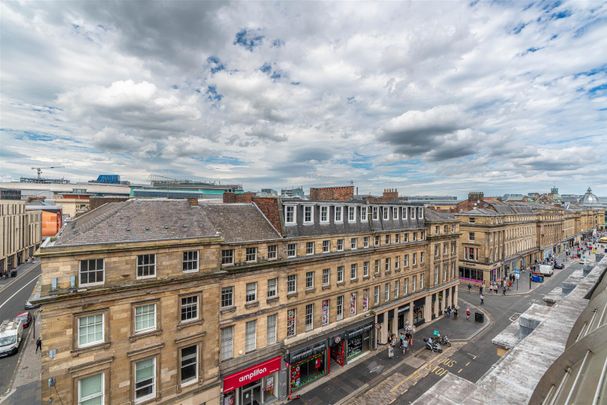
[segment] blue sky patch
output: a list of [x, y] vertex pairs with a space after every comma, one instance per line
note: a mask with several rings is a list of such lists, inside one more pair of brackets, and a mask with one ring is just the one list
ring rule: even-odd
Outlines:
[[222, 63], [219, 57], [215, 56], [212, 55], [207, 58], [207, 63], [209, 64], [211, 73], [214, 74], [220, 71], [225, 70], [226, 66]]
[[279, 39], [274, 39], [272, 42], [272, 47], [279, 48], [277, 47], [281, 47], [285, 45], [285, 42], [283, 40]]
[[235, 38], [233, 44], [236, 45], [241, 46], [248, 50], [252, 52], [255, 47], [261, 46], [263, 42], [264, 36], [260, 34], [258, 29], [248, 29], [244, 28], [235, 34]]
[[562, 19], [570, 17], [572, 14], [573, 13], [569, 10], [563, 10], [556, 13], [553, 13], [550, 18], [554, 20], [558, 19]]
[[518, 34], [526, 27], [527, 23], [524, 23], [522, 22], [518, 24], [512, 29], [512, 33], [516, 35]]
[[208, 157], [201, 159], [203, 162], [213, 164], [227, 164], [237, 166], [241, 166], [245, 164], [245, 162], [235, 157], [227, 156], [211, 156], [213, 157]]
[[223, 96], [224, 95], [219, 94], [215, 85], [209, 85], [207, 88], [207, 97], [210, 101], [214, 102], [218, 102], [222, 100]]
[[54, 140], [58, 138], [58, 137], [53, 135], [47, 134], [28, 131], [22, 131], [22, 132], [14, 138], [21, 140], [25, 140], [39, 142], [49, 142]]

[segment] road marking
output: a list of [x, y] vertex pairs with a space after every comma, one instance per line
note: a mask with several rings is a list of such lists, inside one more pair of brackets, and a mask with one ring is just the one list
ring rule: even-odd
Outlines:
[[477, 358], [477, 356], [471, 353], [465, 353], [467, 354], [473, 358], [473, 360]]
[[471, 362], [469, 360], [465, 365], [466, 368]]
[[460, 373], [463, 371], [463, 368], [460, 368], [457, 373], [459, 374]]
[[39, 276], [40, 278], [40, 275], [38, 275], [35, 277], [29, 282], [23, 286], [7, 299], [4, 303], [0, 304], [0, 309], [5, 305], [15, 296], [24, 289], [30, 284], [35, 281], [36, 281]]

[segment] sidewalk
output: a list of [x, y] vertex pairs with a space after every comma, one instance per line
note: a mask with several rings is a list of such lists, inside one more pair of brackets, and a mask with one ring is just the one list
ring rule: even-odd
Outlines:
[[40, 320], [40, 314], [36, 313], [35, 325], [29, 328], [27, 334], [26, 341], [22, 350], [15, 375], [13, 376], [12, 387], [5, 396], [0, 396], [0, 404], [36, 404], [40, 402], [41, 394], [41, 352], [35, 353], [36, 339], [39, 335], [41, 321]]
[[[451, 341], [469, 340], [492, 323], [485, 312], [485, 322], [481, 324], [473, 321], [473, 316], [470, 320], [466, 320], [465, 313], [466, 302], [460, 301], [460, 316], [455, 320], [451, 318], [441, 318], [423, 325], [415, 332], [413, 350], [406, 355], [396, 348], [394, 358], [388, 358], [386, 345], [382, 345], [375, 351], [369, 352], [362, 358], [344, 367], [335, 365], [329, 376], [295, 393], [300, 394], [300, 398], [290, 402], [297, 404], [324, 404], [353, 403], [357, 400], [370, 403], [382, 403], [380, 398], [370, 397], [366, 399], [361, 398], [369, 387], [373, 387], [383, 383], [394, 385], [399, 385], [403, 376], [411, 375], [420, 371], [426, 364], [439, 356], [425, 349], [423, 338], [430, 336], [434, 329], [439, 329], [442, 335], [447, 335]], [[444, 348], [446, 353], [452, 352], [459, 343], [454, 342], [453, 348]], [[473, 314], [479, 308], [470, 305]]]
[[29, 262], [24, 263], [17, 267], [17, 276], [13, 278], [14, 277], [4, 278], [0, 278], [0, 291], [1, 291], [14, 282], [20, 278], [24, 276], [38, 265], [39, 265], [39, 261], [35, 261]]

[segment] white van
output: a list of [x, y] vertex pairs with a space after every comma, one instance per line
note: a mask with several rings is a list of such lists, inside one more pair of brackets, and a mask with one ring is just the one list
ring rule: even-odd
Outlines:
[[0, 357], [2, 357], [14, 354], [18, 352], [23, 336], [23, 327], [21, 321], [14, 321], [4, 320], [0, 325]]
[[539, 269], [539, 273], [545, 276], [549, 276], [553, 275], [554, 271], [553, 272], [553, 267], [552, 265], [540, 264]]

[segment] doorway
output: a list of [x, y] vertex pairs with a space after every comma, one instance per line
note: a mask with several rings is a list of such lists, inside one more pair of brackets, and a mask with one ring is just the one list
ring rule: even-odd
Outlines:
[[242, 388], [241, 393], [241, 405], [258, 405], [263, 403], [261, 391], [261, 385], [262, 387], [261, 380], [256, 382]]

